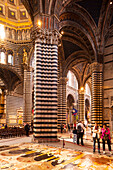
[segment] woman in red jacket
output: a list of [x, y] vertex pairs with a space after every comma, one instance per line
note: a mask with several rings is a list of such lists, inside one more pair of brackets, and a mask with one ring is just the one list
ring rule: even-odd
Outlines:
[[103, 127], [101, 130], [102, 134], [101, 136], [103, 143], [103, 154], [105, 154], [105, 141], [107, 141], [109, 152], [110, 150], [110, 154], [112, 154], [111, 151], [111, 143], [110, 139], [111, 139], [110, 135], [110, 131], [106, 124], [104, 122]]

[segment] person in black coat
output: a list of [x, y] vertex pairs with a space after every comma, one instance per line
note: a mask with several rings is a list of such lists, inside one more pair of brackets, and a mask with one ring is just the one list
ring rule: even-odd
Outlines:
[[24, 128], [24, 129], [26, 132], [26, 136], [30, 137], [29, 136], [29, 133], [30, 127], [28, 123], [27, 123]]
[[77, 125], [77, 143], [79, 146], [79, 140], [81, 137], [81, 145], [85, 145], [83, 143], [83, 137], [85, 128], [82, 122], [80, 120], [79, 123]]

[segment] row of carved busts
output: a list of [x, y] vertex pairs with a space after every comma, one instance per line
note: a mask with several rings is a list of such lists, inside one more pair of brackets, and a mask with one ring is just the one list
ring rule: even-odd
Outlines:
[[31, 31], [32, 30], [28, 29], [17, 30], [6, 27], [5, 29], [5, 33], [6, 39], [17, 40], [30, 40], [31, 36], [30, 38]]

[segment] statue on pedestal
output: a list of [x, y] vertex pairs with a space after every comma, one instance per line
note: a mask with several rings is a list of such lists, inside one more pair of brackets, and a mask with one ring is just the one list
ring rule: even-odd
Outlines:
[[26, 64], [27, 66], [28, 62], [28, 58], [27, 54], [26, 49], [23, 49], [23, 64]]

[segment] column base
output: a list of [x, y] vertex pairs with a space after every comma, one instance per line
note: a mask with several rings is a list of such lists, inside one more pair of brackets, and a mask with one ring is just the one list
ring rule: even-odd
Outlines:
[[53, 139], [55, 138], [47, 138], [49, 139], [45, 138], [39, 138], [33, 137], [32, 140], [32, 142], [39, 143], [43, 143], [54, 142], [58, 142], [61, 141], [57, 138]]

